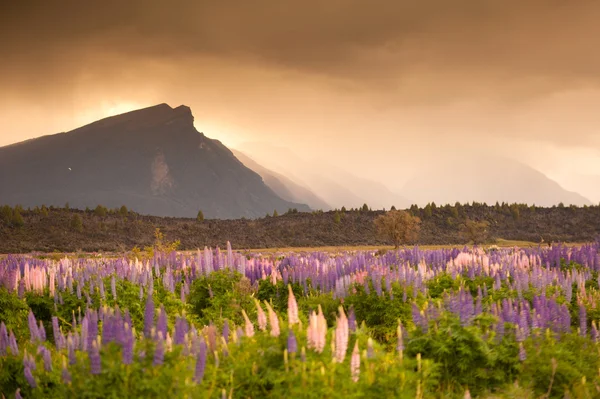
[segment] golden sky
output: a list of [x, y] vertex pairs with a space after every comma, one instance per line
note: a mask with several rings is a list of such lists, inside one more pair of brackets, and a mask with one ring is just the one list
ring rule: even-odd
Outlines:
[[589, 185], [600, 173], [600, 4], [595, 0], [420, 0], [322, 0], [116, 1], [56, 1], [10, 2], [0, 4], [0, 145], [71, 129], [108, 115], [165, 102], [174, 107], [184, 103], [192, 108], [198, 130], [235, 148], [246, 142], [265, 142], [293, 149], [297, 153], [324, 158], [356, 174], [380, 180], [395, 190], [423, 163], [436, 162], [436, 154], [487, 153], [515, 158], [536, 168], [571, 190], [576, 190], [596, 202], [600, 201], [600, 189]]

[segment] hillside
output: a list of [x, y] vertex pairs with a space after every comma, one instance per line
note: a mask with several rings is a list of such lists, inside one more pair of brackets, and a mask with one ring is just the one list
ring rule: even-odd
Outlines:
[[423, 205], [431, 201], [439, 203], [450, 203], [472, 201], [492, 203], [499, 201], [535, 204], [541, 206], [549, 206], [556, 205], [561, 202], [567, 205], [592, 205], [591, 201], [578, 193], [566, 190], [556, 182], [537, 170], [514, 159], [487, 154], [484, 156], [476, 154], [461, 154], [461, 156], [451, 157], [439, 156], [436, 161], [447, 166], [439, 168], [435, 162], [424, 163], [418, 173], [404, 185], [402, 192], [409, 193], [418, 205]]
[[99, 204], [112, 208], [124, 205], [141, 214], [178, 217], [195, 217], [199, 209], [206, 217], [217, 218], [261, 217], [276, 210], [281, 214], [290, 208], [309, 211], [308, 206], [283, 200], [264, 184], [260, 176], [246, 167], [221, 142], [209, 138], [195, 129], [191, 109], [185, 106], [173, 108], [166, 104], [155, 106], [104, 119], [69, 132], [47, 136], [0, 148], [0, 201], [5, 204], [33, 207], [44, 205], [64, 206], [66, 202], [76, 208], [94, 207]]
[[[141, 248], [153, 244], [155, 228], [160, 228], [168, 241], [181, 240], [181, 249], [191, 250], [208, 246], [224, 246], [228, 240], [237, 248], [292, 247], [362, 245], [378, 245], [386, 243], [374, 233], [373, 221], [382, 211], [365, 212], [351, 211], [344, 212], [339, 223], [335, 223], [334, 212], [294, 213], [252, 220], [245, 219], [229, 220], [207, 220], [200, 222], [193, 219], [149, 217], [130, 213], [125, 216], [115, 213], [97, 217], [92, 211], [87, 212], [61, 209], [53, 209], [45, 215], [38, 211], [23, 211], [24, 227], [11, 227], [0, 221], [0, 253], [39, 251], [125, 251], [137, 246]], [[574, 207], [533, 208], [521, 206], [517, 216], [506, 206], [465, 205], [457, 209], [450, 207], [436, 207], [429, 218], [423, 209], [412, 211], [424, 219], [419, 244], [465, 244], [459, 233], [459, 226], [467, 218], [490, 221], [490, 234], [497, 238], [538, 242], [581, 242], [593, 240], [600, 235], [600, 206], [578, 208]], [[74, 213], [83, 220], [83, 230], [77, 231], [71, 225]]]
[[268, 169], [259, 164], [252, 158], [243, 152], [233, 149], [233, 154], [247, 167], [260, 175], [267, 186], [273, 190], [278, 196], [285, 200], [293, 202], [307, 204], [311, 209], [318, 210], [330, 210], [331, 206], [309, 189], [295, 182], [281, 174]]
[[261, 142], [248, 142], [240, 145], [239, 150], [244, 153], [251, 154], [253, 159], [264, 167], [283, 175], [309, 189], [315, 193], [333, 208], [350, 207], [359, 207], [366, 203], [375, 209], [389, 208], [393, 206], [401, 208], [410, 206], [413, 202], [409, 195], [404, 196], [390, 190], [387, 185], [393, 181], [386, 181], [385, 184], [378, 180], [379, 176], [362, 177], [351, 173], [325, 157], [318, 157], [307, 154], [299, 155], [288, 148]]

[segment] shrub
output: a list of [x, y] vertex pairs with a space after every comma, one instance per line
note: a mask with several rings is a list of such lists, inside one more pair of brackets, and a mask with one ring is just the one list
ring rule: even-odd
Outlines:
[[83, 223], [81, 218], [78, 214], [74, 214], [71, 220], [71, 227], [74, 231], [81, 232], [83, 231]]

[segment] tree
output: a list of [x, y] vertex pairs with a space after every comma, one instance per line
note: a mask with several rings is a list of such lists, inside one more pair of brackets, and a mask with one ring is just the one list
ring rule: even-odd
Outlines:
[[105, 217], [107, 214], [107, 208], [101, 205], [98, 205], [95, 209], [94, 213], [95, 211], [96, 216], [103, 217]]
[[410, 215], [408, 212], [400, 210], [391, 211], [377, 217], [374, 222], [376, 228], [379, 235], [391, 241], [394, 245], [396, 249], [402, 244], [410, 243], [417, 240], [420, 230], [420, 225], [421, 221], [418, 217]]
[[279, 215], [276, 209], [275, 209], [273, 213], [273, 217], [278, 217]]
[[71, 220], [71, 225], [72, 229], [78, 232], [84, 231], [83, 230], [83, 225], [81, 217], [77, 214], [74, 214]]
[[199, 222], [203, 222], [204, 220], [204, 215], [202, 211], [203, 210], [199, 210], [197, 216], [197, 221]]
[[423, 215], [425, 219], [427, 219], [431, 218], [433, 213], [432, 206], [430, 203], [428, 203], [423, 210]]
[[461, 227], [460, 234], [462, 238], [475, 244], [479, 244], [483, 243], [488, 240], [489, 236], [488, 230], [489, 222], [485, 221], [478, 221], [467, 219]]
[[365, 203], [364, 203], [361, 210], [363, 212], [368, 212], [369, 210], [369, 208], [367, 204]]
[[18, 207], [15, 207], [12, 218], [12, 225], [17, 227], [21, 227], [24, 225], [24, 221], [20, 211]]
[[393, 204], [390, 209], [391, 211], [395, 211], [396, 209], [396, 208]]
[[340, 224], [341, 222], [341, 217], [339, 211], [336, 210], [334, 216], [334, 223], [336, 224]]
[[12, 224], [13, 214], [13, 210], [10, 206], [6, 205], [0, 208], [0, 219], [7, 225], [8, 225]]
[[124, 205], [119, 209], [119, 213], [123, 216], [127, 216], [128, 214], [128, 208]]

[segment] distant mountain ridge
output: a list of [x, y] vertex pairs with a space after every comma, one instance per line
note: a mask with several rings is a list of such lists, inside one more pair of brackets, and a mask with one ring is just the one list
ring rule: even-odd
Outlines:
[[246, 166], [260, 175], [267, 186], [273, 190], [278, 196], [288, 201], [307, 204], [312, 210], [330, 210], [331, 206], [309, 189], [293, 181], [287, 177], [281, 174], [268, 169], [259, 164], [248, 155], [236, 149], [231, 149], [235, 156]]
[[[268, 168], [309, 189], [314, 193], [318, 193], [319, 197], [335, 208], [345, 207], [350, 208], [360, 207], [365, 203], [373, 209], [388, 209], [392, 206], [399, 208], [406, 208], [410, 206], [412, 201], [404, 196], [392, 191], [382, 183], [372, 179], [360, 177], [329, 163], [323, 159], [314, 159], [308, 160], [283, 147], [279, 147], [264, 143], [246, 143], [235, 149], [247, 153], [252, 153], [254, 159], [263, 166]], [[285, 162], [278, 162], [274, 159], [278, 157], [285, 158]]]
[[292, 208], [308, 212], [309, 206], [283, 200], [266, 186], [259, 175], [246, 167], [221, 142], [209, 138], [195, 129], [191, 109], [186, 106], [172, 108], [165, 103], [103, 119], [68, 132], [38, 138], [0, 148], [0, 203], [30, 207], [45, 205], [63, 206], [66, 202], [77, 208], [94, 207], [99, 204], [112, 208], [125, 205], [139, 213], [159, 216], [194, 217], [200, 209], [206, 217], [219, 218], [259, 217], [276, 210], [280, 213]]
[[453, 203], [457, 201], [462, 203], [476, 201], [491, 204], [498, 202], [535, 204], [539, 206], [553, 206], [561, 202], [566, 205], [592, 205], [591, 201], [578, 193], [566, 190], [556, 182], [537, 170], [514, 159], [490, 155], [484, 156], [469, 154], [454, 158], [438, 158], [438, 164], [447, 165], [442, 168], [438, 166], [429, 167], [423, 166], [419, 171], [403, 188], [403, 192], [408, 193], [422, 206], [429, 202], [434, 201], [439, 204]]

